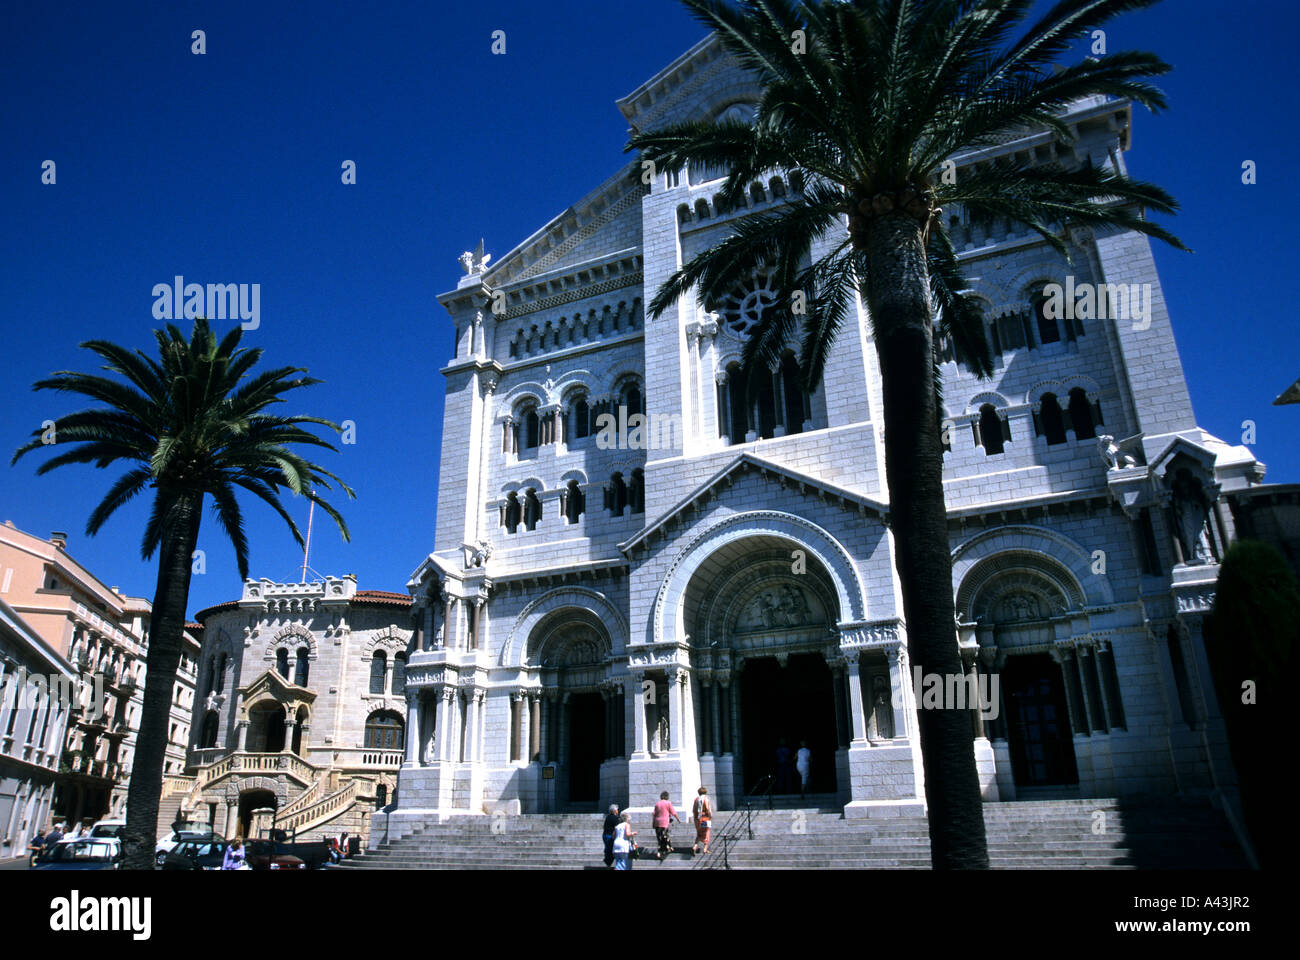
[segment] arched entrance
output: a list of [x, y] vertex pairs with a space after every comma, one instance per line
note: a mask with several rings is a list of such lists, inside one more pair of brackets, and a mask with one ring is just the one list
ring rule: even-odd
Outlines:
[[821, 654], [791, 654], [783, 665], [774, 656], [747, 660], [741, 677], [741, 709], [743, 756], [743, 783], [746, 791], [753, 790], [765, 776], [773, 776], [775, 793], [792, 794], [799, 791], [801, 782], [793, 766], [795, 754], [805, 743], [811, 754], [809, 793], [836, 793], [836, 768], [833, 762], [838, 745], [833, 704], [832, 674]]
[[249, 752], [260, 753], [282, 752], [285, 748], [286, 726], [284, 708], [277, 702], [265, 702], [250, 707], [249, 712], [250, 721], [248, 746]]
[[848, 747], [842, 673], [836, 677], [827, 658], [837, 659], [838, 647], [832, 631], [840, 616], [837, 585], [829, 570], [805, 543], [770, 534], [757, 534], [723, 543], [698, 565], [683, 594], [683, 623], [691, 639], [696, 742], [703, 781], [725, 784], [722, 796], [737, 798], [757, 788], [787, 796], [802, 792], [794, 759], [802, 745], [812, 752], [808, 793], [837, 794], [848, 789], [843, 775]]
[[1017, 785], [1028, 787], [1075, 784], [1079, 781], [1061, 672], [1058, 664], [1046, 653], [1008, 657], [1002, 676], [1003, 692], [1013, 771]]
[[614, 751], [612, 692], [607, 685], [611, 644], [606, 628], [593, 611], [576, 607], [562, 607], [543, 617], [528, 637], [525, 663], [541, 686], [535, 695], [515, 700], [512, 737], [516, 758], [536, 762], [554, 771], [554, 776], [542, 780], [541, 808], [551, 810], [572, 807], [595, 810], [601, 805], [601, 765]]
[[1071, 612], [1082, 605], [1082, 591], [1070, 572], [1052, 557], [1029, 551], [1009, 551], [986, 558], [970, 570], [958, 595], [958, 609], [975, 621], [980, 645], [995, 652], [993, 665], [1001, 686], [1001, 714], [987, 726], [995, 752], [1010, 763], [1012, 779], [1016, 789], [1078, 785], [1079, 779], [1067, 683], [1078, 678], [1073, 663], [1063, 664], [1057, 641], [1058, 627], [1069, 624]]
[[253, 812], [265, 808], [277, 809], [278, 805], [276, 795], [273, 791], [264, 789], [241, 791], [239, 798], [238, 811], [240, 835], [246, 838], [252, 838], [253, 822]]

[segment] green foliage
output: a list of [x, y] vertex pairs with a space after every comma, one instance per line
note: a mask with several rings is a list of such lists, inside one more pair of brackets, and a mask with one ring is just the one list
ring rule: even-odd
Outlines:
[[[1064, 253], [1064, 225], [1076, 223], [1132, 229], [1183, 247], [1173, 235], [1145, 219], [1145, 209], [1173, 213], [1176, 201], [1157, 186], [1084, 164], [1023, 166], [1007, 160], [945, 178], [946, 161], [1030, 128], [1046, 128], [1067, 143], [1075, 136], [1060, 114], [1071, 101], [1094, 95], [1125, 98], [1157, 111], [1166, 101], [1149, 80], [1171, 69], [1152, 53], [1122, 51], [1055, 68], [1070, 46], [1121, 13], [1149, 7], [1157, 0], [1061, 0], [1025, 30], [1032, 0], [814, 0], [792, 3], [787, 0], [682, 0], [758, 80], [762, 93], [753, 125], [696, 121], [632, 135], [629, 146], [662, 170], [702, 167], [730, 171], [720, 193], [725, 204], [741, 203], [748, 185], [773, 170], [786, 170], [800, 187], [773, 213], [740, 221], [731, 237], [687, 263], [661, 287], [648, 307], [658, 317], [692, 288], [707, 302], [724, 296], [756, 269], [770, 270], [783, 297], [752, 332], [743, 356], [747, 371], [773, 368], [797, 322], [790, 308], [792, 291], [803, 291], [808, 301], [800, 361], [807, 388], [815, 387], [854, 294], [867, 290], [866, 220], [903, 210], [922, 223], [929, 259], [931, 301], [941, 334], [952, 337], [974, 371], [987, 377], [993, 368], [977, 299], [967, 294], [941, 208], [960, 205], [974, 221], [1003, 216], [1028, 227]], [[829, 249], [812, 259], [812, 245], [829, 236]], [[791, 40], [803, 30], [806, 53]]]
[[304, 538], [280, 500], [284, 489], [307, 498], [325, 510], [347, 540], [348, 532], [343, 516], [319, 494], [334, 482], [350, 497], [354, 492], [337, 477], [292, 449], [297, 446], [336, 448], [306, 427], [317, 426], [338, 432], [342, 428], [327, 420], [305, 416], [278, 416], [265, 412], [291, 391], [318, 383], [298, 367], [283, 367], [252, 374], [263, 350], [238, 347], [242, 332], [238, 325], [219, 341], [205, 319], [198, 318], [188, 341], [173, 324], [156, 332], [157, 358], [100, 339], [80, 344], [104, 360], [102, 368], [113, 377], [62, 370], [35, 384], [33, 389], [77, 393], [103, 405], [55, 419], [52, 445], [41, 428], [13, 455], [13, 464], [28, 453], [48, 447], [62, 450], [40, 465], [38, 475], [68, 464], [92, 464], [101, 469], [124, 463], [134, 465], [117, 479], [89, 517], [85, 532], [93, 536], [118, 509], [148, 489], [155, 490], [153, 508], [142, 539], [141, 555], [148, 560], [159, 547], [169, 506], [183, 493], [212, 495], [216, 518], [234, 546], [241, 579], [248, 577], [248, 544], [236, 488], [252, 493], [279, 514], [300, 546]]

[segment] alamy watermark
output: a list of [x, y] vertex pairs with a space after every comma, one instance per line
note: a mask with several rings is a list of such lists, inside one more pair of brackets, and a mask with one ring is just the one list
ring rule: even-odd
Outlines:
[[21, 666], [17, 671], [6, 675], [0, 687], [0, 707], [7, 711], [35, 710], [49, 701], [71, 709], [85, 708], [87, 721], [105, 718], [107, 703], [103, 673], [95, 673], [88, 679], [77, 677], [71, 678], [59, 673], [49, 674], [31, 673]]
[[610, 412], [600, 413], [596, 419], [596, 445], [598, 449], [667, 450], [681, 449], [683, 444], [683, 433], [682, 420], [680, 414], [634, 413], [629, 416], [627, 407], [620, 405], [617, 416]]
[[[917, 710], [978, 710], [986, 720], [996, 720], [1000, 713], [1000, 678], [998, 674], [983, 671], [953, 674], [924, 673], [919, 665], [912, 668], [912, 691]], [[894, 707], [901, 707], [902, 690], [895, 687], [892, 697]]]
[[260, 283], [199, 284], [185, 282], [183, 276], [177, 274], [171, 284], [161, 283], [154, 285], [151, 292], [154, 298], [153, 317], [160, 320], [193, 319], [201, 316], [209, 320], [241, 320], [242, 330], [256, 330], [260, 325]]
[[1067, 276], [1065, 284], [1049, 283], [1043, 287], [1043, 314], [1052, 320], [1073, 319], [1085, 320], [1096, 319], [1132, 320], [1134, 330], [1143, 331], [1150, 327], [1152, 315], [1151, 310], [1152, 287], [1150, 283], [1112, 283], [1108, 284], [1076, 283], [1074, 276]]

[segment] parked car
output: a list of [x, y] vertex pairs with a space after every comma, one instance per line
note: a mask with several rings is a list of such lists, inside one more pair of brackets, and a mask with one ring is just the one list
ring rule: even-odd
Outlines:
[[98, 821], [93, 826], [90, 833], [90, 837], [96, 839], [111, 839], [120, 840], [122, 834], [126, 828], [126, 820], [118, 818], [110, 818]]
[[205, 839], [180, 840], [169, 852], [163, 854], [163, 860], [160, 865], [163, 870], [221, 870], [227, 845], [223, 838], [212, 836]]
[[32, 868], [38, 870], [112, 870], [118, 868], [121, 860], [120, 842], [112, 838], [87, 838], [58, 843], [43, 855]]
[[216, 836], [210, 825], [202, 824], [183, 824], [179, 830], [174, 830], [168, 836], [157, 841], [156, 846], [156, 860], [159, 866], [163, 865], [167, 854], [181, 842], [192, 841], [212, 841]]
[[301, 857], [290, 851], [292, 845], [264, 840], [251, 840], [246, 845], [247, 855], [246, 859], [250, 867], [255, 870], [308, 870], [308, 862]]

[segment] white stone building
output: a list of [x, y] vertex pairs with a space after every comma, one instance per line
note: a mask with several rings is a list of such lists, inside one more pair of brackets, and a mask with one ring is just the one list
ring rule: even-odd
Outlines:
[[[611, 802], [646, 808], [665, 789], [679, 803], [704, 783], [725, 809], [773, 772], [780, 741], [812, 749], [812, 789], [858, 817], [920, 810], [924, 789], [884, 476], [880, 378], [869, 325], [859, 311], [841, 332], [820, 387], [809, 397], [796, 387], [794, 349], [747, 410], [737, 365], [746, 330], [768, 303], [761, 275], [721, 304], [682, 302], [659, 320], [646, 320], [642, 307], [672, 272], [747, 216], [777, 207], [798, 185], [783, 173], [753, 185], [743, 209], [723, 209], [712, 171], [661, 172], [646, 186], [634, 160], [497, 261], [466, 253], [458, 286], [438, 298], [453, 319], [434, 546], [409, 583], [416, 618], [406, 681], [406, 749], [393, 818], [395, 835], [434, 812], [598, 810]], [[1212, 792], [1234, 782], [1199, 631], [1222, 553], [1235, 534], [1219, 494], [1260, 483], [1264, 469], [1245, 448], [1226, 445], [1197, 427], [1147, 238], [1129, 231], [1070, 230], [1071, 265], [1033, 235], [1001, 222], [983, 229], [948, 211], [963, 265], [986, 305], [997, 375], [980, 382], [952, 355], [943, 366], [950, 446], [945, 468], [960, 641], [970, 671], [999, 679], [995, 717], [972, 718], [986, 799]], [[706, 39], [617, 104], [631, 128], [747, 114], [759, 91], [713, 39]], [[1066, 119], [1080, 138], [1068, 147], [1043, 131], [957, 158], [958, 170], [1007, 155], [1038, 162], [1069, 153], [1122, 169], [1130, 140], [1130, 104], [1099, 99], [1074, 104]], [[1149, 294], [1149, 313], [1125, 319], [1054, 319], [1040, 304], [1046, 284], [1132, 284]], [[653, 440], [605, 448], [595, 417], [621, 408], [650, 414]]]
[[190, 748], [185, 772], [165, 777], [160, 827], [176, 818], [212, 824], [224, 836], [249, 835], [255, 809], [274, 810], [274, 827], [302, 838], [334, 837], [344, 832], [365, 837], [373, 811], [391, 798], [402, 753], [405, 700], [403, 683], [405, 662], [411, 639], [409, 596], [375, 591], [357, 591], [354, 575], [306, 583], [245, 582], [240, 599], [210, 607], [196, 614], [203, 627], [192, 708]]

